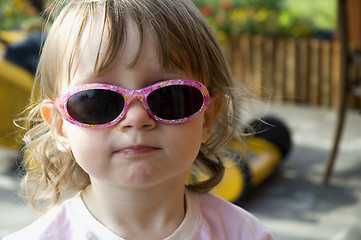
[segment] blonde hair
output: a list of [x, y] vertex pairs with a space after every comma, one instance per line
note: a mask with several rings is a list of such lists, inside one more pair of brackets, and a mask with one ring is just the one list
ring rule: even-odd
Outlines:
[[[211, 94], [218, 93], [224, 100], [224, 104], [220, 114], [217, 118], [210, 139], [202, 145], [196, 160], [194, 161], [191, 174], [201, 171], [210, 178], [200, 182], [195, 181], [187, 184], [188, 189], [198, 192], [207, 192], [221, 181], [224, 171], [223, 163], [219, 155], [222, 146], [233, 136], [241, 136], [240, 124], [241, 98], [247, 90], [233, 78], [229, 67], [218, 43], [212, 31], [199, 11], [190, 0], [72, 0], [67, 3], [57, 1], [57, 7], [65, 6], [59, 13], [49, 32], [38, 66], [30, 111], [27, 117], [27, 132], [24, 138], [26, 144], [25, 161], [27, 168], [26, 174], [23, 180], [23, 187], [25, 196], [34, 208], [47, 207], [60, 203], [63, 192], [84, 190], [90, 183], [89, 176], [78, 166], [71, 153], [62, 153], [57, 149], [55, 137], [52, 133], [60, 117], [59, 113], [53, 114], [52, 126], [47, 125], [41, 118], [40, 103], [47, 98], [53, 100], [60, 95], [61, 90], [59, 76], [62, 66], [66, 65], [68, 72], [67, 78], [69, 83], [72, 72], [76, 71], [75, 56], [81, 40], [81, 36], [87, 23], [93, 26], [96, 17], [102, 16], [102, 37], [93, 73], [98, 74], [110, 68], [118, 56], [120, 48], [126, 46], [127, 22], [130, 18], [137, 25], [140, 35], [140, 43], [139, 50], [134, 59], [129, 65], [130, 69], [135, 65], [141, 53], [143, 39], [146, 29], [155, 41], [155, 45], [160, 62], [164, 69], [177, 68], [189, 73], [207, 86]], [[100, 55], [100, 48], [105, 46], [105, 50]], [[197, 179], [196, 175], [190, 179]]]

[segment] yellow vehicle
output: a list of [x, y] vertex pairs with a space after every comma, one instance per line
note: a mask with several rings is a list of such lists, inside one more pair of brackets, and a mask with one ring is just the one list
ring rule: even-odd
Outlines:
[[[16, 135], [17, 129], [14, 124], [14, 119], [18, 118], [19, 114], [28, 103], [33, 83], [33, 73], [16, 64], [1, 57], [0, 60], [0, 145], [5, 147], [18, 148], [20, 142]], [[23, 32], [0, 32], [1, 43], [0, 46], [0, 53], [2, 57], [5, 53], [6, 49], [6, 44], [20, 40], [25, 36]]]
[[228, 153], [225, 159], [225, 174], [223, 180], [211, 192], [223, 198], [236, 204], [240, 204], [251, 190], [266, 180], [280, 165], [287, 155], [292, 146], [290, 131], [284, 123], [276, 117], [269, 116], [259, 120], [255, 120], [250, 123], [255, 133], [242, 143], [236, 140], [232, 140], [226, 145]]

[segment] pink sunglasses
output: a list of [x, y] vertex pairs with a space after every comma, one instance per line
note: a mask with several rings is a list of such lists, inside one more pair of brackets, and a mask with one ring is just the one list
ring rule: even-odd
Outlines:
[[122, 119], [128, 110], [130, 102], [136, 98], [142, 103], [144, 108], [152, 118], [161, 123], [174, 124], [182, 123], [193, 119], [197, 117], [206, 110], [210, 100], [209, 92], [205, 86], [199, 82], [191, 80], [179, 79], [175, 80], [167, 80], [137, 90], [127, 89], [112, 85], [100, 83], [86, 84], [77, 86], [69, 90], [55, 101], [57, 107], [65, 120], [76, 125], [87, 128], [104, 128], [114, 125]]

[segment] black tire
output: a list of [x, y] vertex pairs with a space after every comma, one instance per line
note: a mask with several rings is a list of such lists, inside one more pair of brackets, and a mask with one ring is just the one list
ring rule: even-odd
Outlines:
[[292, 141], [290, 131], [286, 125], [279, 119], [273, 116], [267, 116], [260, 119], [256, 119], [250, 122], [250, 126], [253, 132], [254, 132], [254, 136], [267, 140], [273, 143], [280, 148], [281, 152], [282, 152], [283, 158], [286, 157], [292, 147]]
[[249, 194], [251, 190], [252, 186], [251, 185], [251, 174], [247, 161], [244, 160], [240, 162], [239, 167], [241, 170], [243, 176], [243, 180], [245, 184], [242, 192], [237, 200], [233, 201], [233, 203], [239, 206], [242, 206], [242, 204]]
[[252, 187], [251, 184], [251, 178], [252, 180], [251, 172], [247, 163], [246, 156], [241, 157], [237, 151], [233, 149], [229, 148], [227, 148], [227, 152], [226, 154], [228, 158], [232, 159], [233, 162], [237, 164], [234, 166], [236, 166], [240, 172], [242, 177], [243, 185], [241, 190], [238, 195], [236, 199], [232, 200], [232, 204], [233, 203], [240, 206], [243, 201], [248, 195]]

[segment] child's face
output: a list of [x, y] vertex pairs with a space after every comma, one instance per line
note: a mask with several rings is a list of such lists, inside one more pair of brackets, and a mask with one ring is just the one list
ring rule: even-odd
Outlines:
[[[126, 187], [145, 187], [167, 182], [172, 183], [184, 182], [187, 170], [195, 159], [202, 143], [207, 141], [217, 112], [213, 106], [212, 101], [205, 113], [190, 121], [180, 124], [170, 124], [160, 123], [151, 118], [138, 100], [133, 100], [123, 119], [113, 126], [99, 129], [93, 129], [80, 127], [63, 120], [57, 129], [58, 148], [62, 151], [71, 151], [79, 165], [88, 173], [93, 184], [97, 182]], [[138, 33], [130, 21], [128, 25], [127, 48], [120, 53], [121, 57], [110, 70], [105, 71], [101, 76], [94, 76], [93, 71], [96, 56], [100, 37], [100, 33], [91, 35], [89, 46], [83, 49], [84, 57], [79, 60], [80, 64], [71, 82], [71, 86], [87, 83], [106, 83], [130, 89], [139, 89], [163, 80], [182, 78], [196, 80], [191, 76], [179, 70], [165, 70], [161, 68], [151, 39], [148, 35], [145, 40], [140, 58], [136, 65], [132, 68], [127, 67], [137, 51], [139, 40]], [[62, 93], [66, 92], [69, 86], [63, 86]]]

